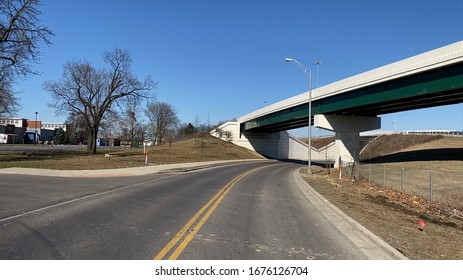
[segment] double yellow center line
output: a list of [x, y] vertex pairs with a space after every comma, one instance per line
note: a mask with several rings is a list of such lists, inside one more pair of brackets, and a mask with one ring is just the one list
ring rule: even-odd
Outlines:
[[[256, 168], [246, 172], [236, 177], [228, 183], [210, 200], [195, 214], [175, 236], [154, 258], [154, 260], [160, 260], [164, 259], [175, 260], [183, 251], [215, 210], [228, 193], [241, 179], [254, 172], [267, 166]], [[169, 254], [180, 241], [180, 243], [170, 255]]]

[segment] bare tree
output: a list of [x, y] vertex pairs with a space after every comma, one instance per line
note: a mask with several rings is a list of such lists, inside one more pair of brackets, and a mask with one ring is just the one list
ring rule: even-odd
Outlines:
[[0, 69], [0, 116], [6, 115], [10, 115], [16, 110], [19, 105], [18, 100], [13, 89], [13, 82], [12, 76], [7, 73], [5, 73]]
[[148, 103], [145, 113], [149, 120], [152, 128], [153, 134], [153, 139], [154, 143], [161, 143], [165, 138], [167, 132], [173, 128], [178, 125], [179, 121], [174, 108], [170, 104], [163, 102], [159, 102], [155, 101], [155, 102]]
[[215, 136], [220, 139], [223, 139], [225, 131], [219, 127], [215, 127], [217, 128], [213, 129], [211, 133]]
[[136, 136], [140, 129], [140, 124], [138, 120], [137, 112], [137, 108], [139, 104], [138, 100], [131, 100], [126, 103], [126, 108], [119, 121], [120, 129], [121, 127], [120, 135], [121, 139], [126, 142], [130, 142], [132, 147], [135, 140]]
[[189, 139], [195, 136], [195, 127], [190, 123], [184, 123], [180, 125], [177, 131], [177, 137], [182, 140]]
[[10, 114], [15, 111], [18, 105], [17, 98], [13, 89], [13, 84], [16, 77], [24, 77], [30, 74], [36, 74], [31, 70], [30, 65], [33, 62], [38, 62], [40, 55], [40, 43], [44, 42], [47, 46], [51, 44], [50, 39], [53, 35], [52, 31], [45, 27], [39, 25], [38, 16], [41, 14], [37, 7], [41, 4], [39, 0], [0, 0], [0, 115], [5, 114]]
[[129, 107], [126, 110], [122, 116], [119, 121], [120, 129], [120, 136], [123, 141], [131, 143], [132, 149], [135, 142], [143, 142], [145, 141], [148, 128], [145, 124], [139, 121], [139, 117], [137, 113], [139, 104], [130, 103]]
[[225, 131], [223, 134], [225, 138], [226, 141], [231, 143], [233, 140], [233, 135], [231, 131]]
[[201, 139], [200, 147], [201, 149], [201, 155], [202, 157], [204, 153], [205, 141], [204, 141], [206, 136], [209, 135], [209, 134], [212, 129], [209, 123], [209, 120], [207, 124], [201, 123], [200, 117], [197, 115], [195, 118], [195, 133], [196, 131], [195, 138], [195, 145], [197, 145], [197, 143], [196, 143], [199, 136]]
[[120, 118], [120, 114], [117, 112], [113, 110], [108, 110], [101, 121], [99, 134], [100, 134], [102, 138], [110, 139], [112, 138], [120, 132], [118, 121]]
[[71, 125], [70, 126], [71, 130], [70, 132], [72, 136], [73, 143], [71, 144], [79, 144], [86, 143], [87, 139], [87, 135], [91, 134], [90, 133], [90, 130], [85, 120], [80, 114], [73, 112], [67, 116], [66, 123]]
[[149, 127], [148, 124], [140, 122], [139, 121], [136, 131], [134, 135], [134, 140], [139, 142], [143, 143], [147, 140]]
[[121, 107], [121, 103], [127, 101], [128, 98], [153, 98], [155, 94], [151, 91], [155, 89], [156, 84], [147, 76], [143, 82], [134, 76], [130, 68], [132, 60], [130, 55], [127, 51], [115, 48], [113, 51], [105, 53], [104, 60], [109, 68], [100, 70], [93, 67], [90, 63], [78, 62], [69, 62], [64, 65], [63, 76], [62, 81], [49, 81], [44, 84], [44, 89], [52, 94], [53, 100], [48, 106], [54, 108], [57, 114], [66, 114], [70, 112], [74, 112], [81, 115], [85, 120], [91, 132], [90, 139], [88, 147], [92, 154], [96, 154], [96, 142], [101, 123], [106, 113], [115, 108], [116, 106]]

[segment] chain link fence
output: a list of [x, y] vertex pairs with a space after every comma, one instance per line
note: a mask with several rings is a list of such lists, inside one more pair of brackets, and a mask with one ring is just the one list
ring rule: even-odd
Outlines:
[[405, 193], [426, 198], [431, 201], [444, 203], [458, 208], [463, 210], [463, 171], [447, 170], [430, 170], [409, 168], [379, 164], [365, 164], [354, 166], [350, 163], [342, 167], [342, 176], [346, 176], [353, 179], [358, 178], [362, 178], [378, 185], [401, 191]]

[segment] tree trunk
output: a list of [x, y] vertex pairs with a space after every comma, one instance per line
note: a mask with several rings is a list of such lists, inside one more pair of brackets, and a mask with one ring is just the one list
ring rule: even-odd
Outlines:
[[92, 151], [93, 143], [93, 137], [92, 133], [90, 133], [87, 138], [87, 151], [91, 152]]
[[92, 147], [91, 154], [93, 155], [97, 154], [97, 141], [98, 131], [98, 127], [94, 127], [93, 129], [92, 127]]

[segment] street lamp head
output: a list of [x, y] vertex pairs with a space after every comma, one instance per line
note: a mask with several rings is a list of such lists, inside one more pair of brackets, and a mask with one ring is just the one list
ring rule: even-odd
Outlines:
[[292, 62], [295, 60], [291, 58], [285, 58], [285, 61], [288, 62]]

